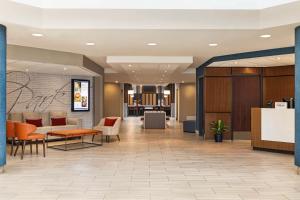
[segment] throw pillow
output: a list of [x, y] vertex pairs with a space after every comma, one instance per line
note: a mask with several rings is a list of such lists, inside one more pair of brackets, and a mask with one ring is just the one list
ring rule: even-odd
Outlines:
[[52, 126], [65, 126], [66, 124], [66, 118], [51, 118], [51, 122]]

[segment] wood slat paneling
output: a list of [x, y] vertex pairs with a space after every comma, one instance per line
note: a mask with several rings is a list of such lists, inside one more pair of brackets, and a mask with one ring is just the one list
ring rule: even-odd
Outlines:
[[269, 67], [263, 68], [263, 75], [266, 76], [282, 76], [291, 75], [293, 76], [295, 72], [295, 67], [293, 66], [281, 66], [279, 67]]
[[239, 76], [237, 77], [233, 77], [233, 100], [232, 117], [233, 115], [232, 123], [232, 127], [233, 131], [250, 131], [251, 129], [251, 108], [254, 107], [260, 107], [261, 98], [260, 85], [260, 77], [258, 76]]
[[231, 68], [227, 67], [209, 67], [205, 69], [205, 76], [231, 76]]
[[205, 80], [205, 112], [213, 112], [211, 113], [220, 112], [231, 112], [231, 108], [232, 90], [232, 81], [231, 77], [206, 77]]
[[233, 67], [232, 70], [232, 75], [259, 75], [261, 72], [261, 68], [245, 67]]
[[278, 76], [276, 77], [264, 77], [263, 80], [263, 101], [265, 106], [266, 104], [266, 102], [272, 100], [273, 102], [278, 101], [282, 101], [282, 98], [290, 97], [294, 97], [295, 93], [294, 88], [294, 76]]

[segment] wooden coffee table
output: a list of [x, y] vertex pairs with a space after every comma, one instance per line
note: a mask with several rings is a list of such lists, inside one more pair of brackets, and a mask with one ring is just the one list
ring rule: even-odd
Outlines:
[[[102, 132], [97, 130], [89, 129], [74, 129], [70, 130], [65, 130], [51, 131], [47, 133], [47, 148], [49, 148], [66, 151], [80, 149], [94, 147], [103, 145], [102, 134]], [[64, 144], [48, 146], [48, 136], [52, 136], [59, 137], [64, 139]], [[84, 141], [84, 136], [92, 136], [94, 137], [96, 135], [101, 135], [101, 143], [87, 142]], [[70, 139], [79, 138], [80, 137], [82, 142], [68, 143], [69, 138]]]

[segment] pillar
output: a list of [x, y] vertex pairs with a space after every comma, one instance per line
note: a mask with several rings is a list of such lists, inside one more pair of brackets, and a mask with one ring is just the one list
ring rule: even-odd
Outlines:
[[6, 27], [0, 24], [0, 173], [3, 172], [4, 166], [6, 163], [6, 45], [7, 47], [6, 38]]
[[196, 73], [196, 132], [197, 130], [199, 135], [204, 137], [204, 115], [204, 77], [205, 67], [203, 66], [201, 66], [197, 68]]
[[296, 28], [295, 33], [295, 162], [296, 166], [300, 167], [300, 26]]

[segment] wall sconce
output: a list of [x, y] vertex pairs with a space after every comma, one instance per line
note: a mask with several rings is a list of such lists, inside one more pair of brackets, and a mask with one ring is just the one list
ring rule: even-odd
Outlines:
[[128, 95], [134, 95], [134, 90], [128, 90]]
[[165, 95], [170, 95], [170, 90], [164, 90], [164, 95], [167, 96]]

